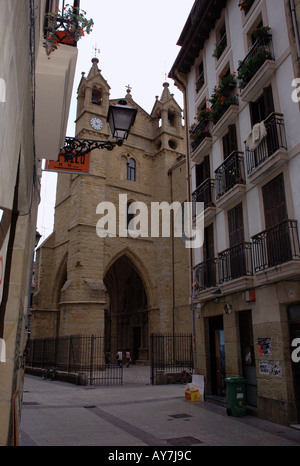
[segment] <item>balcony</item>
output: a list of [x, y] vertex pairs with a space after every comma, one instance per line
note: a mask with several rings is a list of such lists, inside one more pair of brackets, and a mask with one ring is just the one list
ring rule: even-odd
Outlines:
[[220, 284], [240, 278], [249, 276], [252, 277], [253, 275], [252, 263], [251, 248], [251, 243], [245, 242], [230, 248], [218, 254], [218, 259], [219, 281]]
[[190, 141], [191, 153], [192, 161], [196, 163], [200, 160], [203, 153], [210, 149], [212, 144], [212, 139], [207, 121], [203, 118], [194, 128], [190, 133]]
[[213, 258], [206, 261], [194, 267], [194, 274], [195, 292], [201, 292], [207, 289], [217, 286], [217, 259]]
[[205, 83], [204, 74], [204, 70], [200, 75], [198, 79], [197, 78], [196, 87], [196, 93], [198, 94], [200, 90], [201, 90]]
[[211, 105], [211, 111], [213, 127], [213, 136], [220, 137], [225, 128], [227, 129], [228, 125], [230, 125], [236, 117], [239, 110], [238, 103], [238, 98], [236, 94], [236, 85], [237, 87], [236, 79], [234, 74], [230, 74], [222, 76], [220, 82], [219, 86], [215, 89], [210, 99]]
[[253, 283], [253, 271], [252, 264], [251, 243], [247, 243], [245, 242], [219, 253], [217, 258], [213, 258], [199, 264], [194, 267], [194, 291], [197, 293], [201, 293], [202, 298], [207, 295], [207, 298], [211, 293], [211, 288], [221, 286], [228, 292], [239, 290], [252, 285]]
[[[36, 94], [35, 123], [36, 149], [37, 159], [57, 160], [60, 149], [64, 144], [66, 133], [74, 81], [78, 52], [76, 43], [60, 43], [57, 49], [48, 57], [44, 46], [47, 24], [45, 21], [45, 10], [40, 10], [40, 23], [45, 25], [44, 30], [41, 30], [37, 52], [36, 71]], [[73, 5], [79, 7], [79, 0], [74, 0]], [[63, 42], [62, 38], [57, 42]]]
[[278, 113], [273, 113], [264, 121], [265, 131], [265, 135], [258, 144], [254, 147], [250, 147], [246, 140], [245, 154], [246, 152], [246, 165], [249, 182], [259, 182], [263, 178], [265, 174], [275, 170], [285, 163], [288, 158], [287, 146], [287, 142], [283, 115]]
[[214, 179], [207, 179], [194, 191], [192, 195], [193, 209], [193, 218], [196, 218], [197, 214], [196, 203], [199, 202], [204, 204], [205, 219], [211, 218], [215, 213], [216, 208], [214, 202]]
[[[297, 222], [296, 220], [285, 220], [277, 225], [262, 232], [252, 237], [253, 245], [253, 261], [254, 271], [258, 276], [258, 280], [265, 280], [267, 272], [268, 279], [274, 278], [276, 275], [280, 275], [281, 279], [287, 278], [300, 271], [300, 249]], [[262, 276], [259, 278], [259, 272], [263, 272]]]
[[216, 200], [217, 206], [224, 208], [231, 202], [232, 202], [245, 191], [245, 180], [244, 159], [243, 154], [237, 151], [234, 151], [227, 157], [223, 163], [215, 172], [215, 178]]
[[267, 34], [266, 36], [258, 39], [251, 48], [244, 60], [239, 65], [237, 72], [237, 76], [240, 90], [240, 94], [243, 101], [249, 102], [254, 99], [256, 95], [274, 72], [276, 68], [276, 65], [274, 57], [272, 42], [272, 34]]

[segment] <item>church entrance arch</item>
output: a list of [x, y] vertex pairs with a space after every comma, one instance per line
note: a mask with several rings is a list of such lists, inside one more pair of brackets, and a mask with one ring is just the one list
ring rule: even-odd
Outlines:
[[104, 277], [104, 283], [108, 291], [110, 304], [105, 314], [105, 333], [106, 343], [108, 346], [112, 338], [116, 338], [118, 349], [122, 350], [125, 357], [125, 351], [130, 350], [133, 362], [145, 362], [149, 360], [149, 343], [148, 320], [148, 302], [146, 290], [140, 274], [134, 263], [127, 255], [123, 255], [114, 262], [109, 268]]

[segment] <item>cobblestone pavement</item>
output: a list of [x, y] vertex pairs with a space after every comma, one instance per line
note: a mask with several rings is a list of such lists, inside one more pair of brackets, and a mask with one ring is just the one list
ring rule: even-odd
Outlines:
[[242, 418], [227, 416], [225, 407], [208, 402], [188, 402], [184, 400], [184, 386], [179, 384], [171, 385], [150, 385], [150, 367], [132, 366], [124, 369], [124, 382], [122, 386], [79, 386], [57, 381], [43, 380], [38, 376], [25, 375], [25, 380], [20, 431], [20, 446], [57, 446], [154, 447], [182, 447], [195, 448], [199, 446], [300, 446], [300, 430], [264, 421], [251, 414]]

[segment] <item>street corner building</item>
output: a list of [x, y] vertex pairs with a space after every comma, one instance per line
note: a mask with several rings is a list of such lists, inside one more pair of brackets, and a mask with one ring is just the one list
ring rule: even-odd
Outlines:
[[292, 358], [293, 347], [300, 335], [299, 173], [300, 169], [299, 99], [292, 97], [299, 74], [300, 47], [299, 40], [300, 1], [252, 0], [241, 2], [234, 0], [197, 0], [194, 4], [178, 42], [181, 48], [169, 75], [184, 92], [190, 151], [187, 160], [192, 200], [205, 203], [205, 223], [204, 248], [193, 251], [193, 267], [194, 273], [192, 299], [196, 317], [196, 368], [205, 377], [205, 389], [207, 396], [224, 397], [226, 389], [226, 378], [242, 376], [246, 379], [247, 404], [260, 417], [283, 424], [300, 423], [300, 363]]
[[[34, 265], [34, 250], [40, 237], [36, 229], [37, 211], [40, 200], [41, 163], [43, 159], [56, 160], [64, 141], [67, 124], [77, 57], [77, 47], [62, 44], [49, 60], [44, 45], [46, 30], [45, 14], [54, 10], [58, 2], [42, 0], [14, 1], [1, 0], [0, 35], [0, 286], [0, 434], [0, 445], [18, 445], [19, 423], [21, 412], [25, 359], [32, 288], [32, 277]], [[78, 0], [74, 5], [79, 6]]]
[[[186, 180], [186, 139], [182, 116], [182, 110], [170, 92], [169, 85], [166, 81], [160, 90], [161, 96], [154, 97], [153, 111], [149, 114], [133, 100], [134, 91], [128, 85], [125, 97], [121, 95], [121, 100], [137, 111], [135, 120], [128, 137], [121, 147], [116, 146], [112, 152], [108, 148], [95, 149], [89, 154], [90, 162], [88, 174], [58, 173], [55, 213], [54, 231], [37, 249], [36, 276], [36, 291], [34, 296], [31, 323], [31, 340], [81, 335], [96, 335], [105, 337], [105, 350], [109, 349], [112, 358], [117, 350], [125, 351], [130, 348], [133, 363], [150, 364], [150, 335], [159, 332], [169, 334], [192, 331], [191, 309], [189, 300], [190, 290], [189, 253], [182, 238], [176, 237], [172, 232], [174, 221], [171, 210], [169, 217], [170, 235], [151, 237], [151, 207], [153, 203], [185, 203], [188, 199]], [[78, 88], [76, 130], [76, 138], [107, 141], [110, 134], [107, 118], [110, 106], [117, 105], [120, 99], [110, 99], [110, 87], [99, 68], [99, 59], [94, 57], [88, 74], [83, 73]], [[134, 237], [130, 233], [130, 206], [134, 203], [143, 203], [149, 213], [149, 234]], [[103, 202], [112, 204], [116, 209], [116, 235], [98, 235], [97, 225], [101, 217], [98, 207]], [[121, 218], [120, 195], [126, 199], [125, 226]], [[119, 230], [126, 230], [126, 236]]]

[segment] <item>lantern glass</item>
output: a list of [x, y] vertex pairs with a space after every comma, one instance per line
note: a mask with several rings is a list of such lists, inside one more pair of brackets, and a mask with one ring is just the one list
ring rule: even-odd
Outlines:
[[120, 139], [127, 139], [129, 134], [130, 128], [134, 123], [137, 111], [137, 110], [132, 108], [127, 105], [126, 101], [120, 101], [119, 104], [109, 107], [109, 110], [107, 120], [113, 137]]

